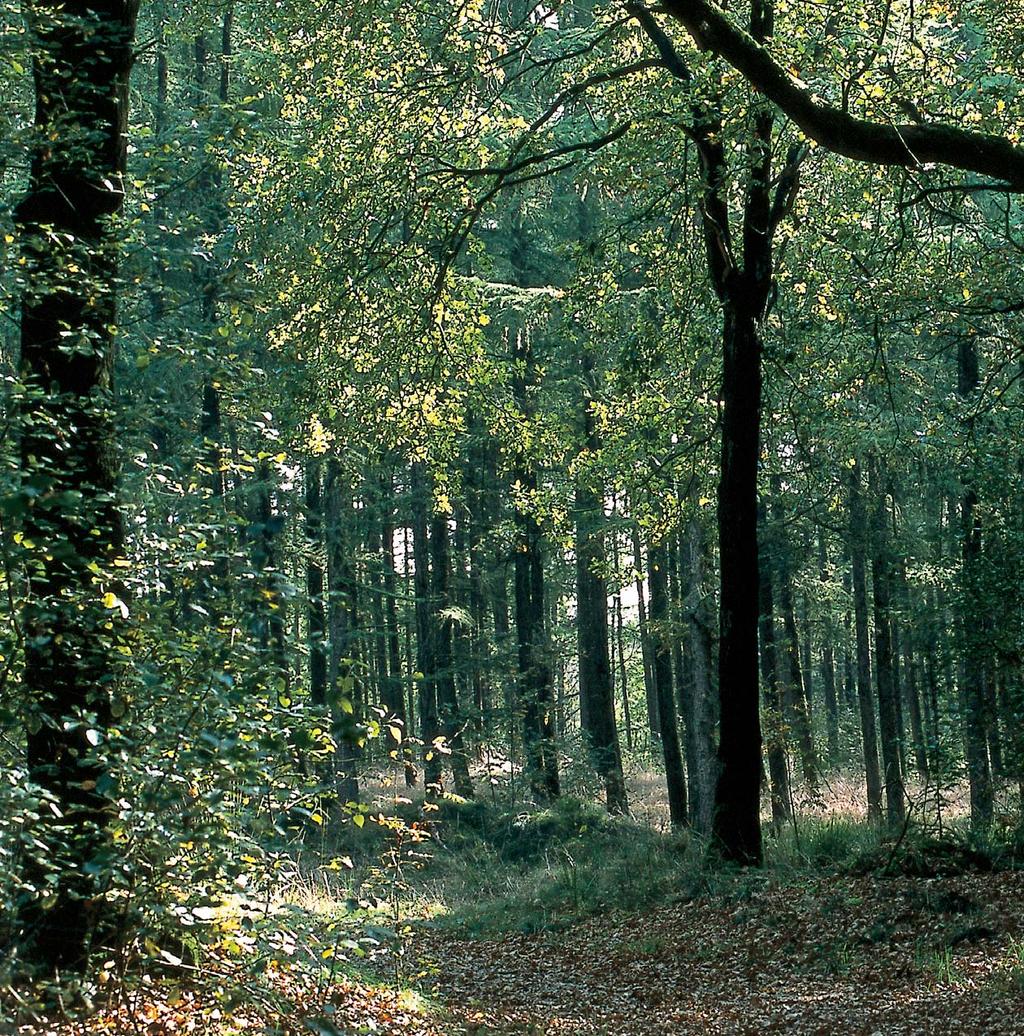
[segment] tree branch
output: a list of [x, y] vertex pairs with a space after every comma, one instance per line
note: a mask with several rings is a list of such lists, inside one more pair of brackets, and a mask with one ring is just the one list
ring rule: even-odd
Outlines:
[[836, 107], [819, 102], [774, 59], [769, 50], [731, 22], [718, 5], [707, 0], [664, 0], [662, 8], [685, 27], [699, 48], [718, 54], [772, 101], [809, 137], [833, 152], [855, 160], [916, 169], [929, 164], [941, 164], [1001, 180], [1016, 191], [1024, 192], [1024, 150], [1003, 137], [961, 129], [948, 124], [936, 123], [890, 125], [859, 119]]

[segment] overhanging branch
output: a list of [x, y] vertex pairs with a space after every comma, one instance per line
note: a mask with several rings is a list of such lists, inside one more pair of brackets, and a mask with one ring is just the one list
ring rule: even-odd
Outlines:
[[857, 118], [831, 105], [820, 103], [775, 60], [769, 50], [732, 23], [717, 4], [704, 0], [663, 0], [662, 9], [683, 25], [699, 48], [721, 56], [784, 112], [810, 138], [826, 148], [851, 159], [883, 165], [919, 168], [932, 164], [940, 164], [998, 179], [1014, 190], [1024, 192], [1024, 149], [1013, 144], [1006, 138], [939, 123], [883, 124]]

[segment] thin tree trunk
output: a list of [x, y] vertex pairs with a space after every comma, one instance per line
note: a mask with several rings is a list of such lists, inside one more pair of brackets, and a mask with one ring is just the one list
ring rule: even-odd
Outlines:
[[[775, 636], [774, 597], [772, 583], [772, 567], [767, 557], [762, 557], [759, 569], [759, 619], [760, 663], [764, 712], [764, 732], [768, 761], [773, 826], [777, 829], [792, 817], [792, 806], [784, 720], [778, 679], [777, 650]], [[759, 517], [763, 525], [767, 522], [766, 507], [762, 502], [759, 506]], [[760, 548], [765, 551], [765, 537]]]
[[637, 600], [639, 633], [643, 666], [648, 725], [648, 729], [652, 737], [656, 737], [660, 730], [656, 687], [654, 675], [654, 644], [650, 633], [643, 575], [645, 569], [639, 531], [634, 522], [631, 530], [635, 577], [635, 588]]
[[[833, 619], [831, 610], [826, 610], [826, 619], [822, 627], [822, 638], [820, 667], [826, 718], [827, 747], [829, 764], [833, 769], [839, 765], [839, 711], [834, 658]], [[829, 584], [829, 570], [824, 529], [818, 529], [818, 546], [819, 580], [824, 589]]]
[[329, 662], [329, 704], [337, 750], [335, 781], [339, 807], [343, 807], [359, 798], [358, 764], [359, 716], [359, 690], [357, 678], [358, 628], [354, 562], [350, 550], [348, 525], [351, 519], [351, 500], [341, 463], [332, 457], [328, 462], [325, 484], [328, 594]]
[[849, 527], [856, 642], [857, 670], [857, 690], [862, 738], [864, 766], [867, 789], [867, 808], [869, 821], [880, 822], [882, 814], [882, 786], [878, 755], [877, 738], [872, 688], [867, 601], [866, 556], [868, 532], [861, 488], [860, 465], [855, 462], [849, 471]]
[[688, 639], [689, 675], [686, 732], [694, 762], [689, 788], [689, 798], [693, 828], [704, 836], [710, 835], [713, 827], [715, 790], [717, 779], [717, 762], [715, 749], [716, 703], [712, 685], [714, 648], [713, 641], [714, 614], [710, 596], [705, 592], [705, 571], [707, 548], [704, 526], [698, 518], [691, 518], [686, 527], [685, 541], [681, 546], [681, 563], [685, 569], [686, 587], [684, 601]]
[[322, 464], [316, 459], [307, 462], [305, 484], [306, 538], [307, 640], [309, 656], [309, 686], [311, 703], [316, 706], [325, 706], [327, 702], [327, 666], [326, 641], [327, 627], [324, 597], [324, 570], [322, 558], [323, 540]]
[[905, 817], [905, 795], [902, 774], [900, 744], [902, 736], [897, 705], [897, 693], [894, 681], [891, 604], [892, 561], [887, 532], [889, 523], [884, 485], [878, 469], [878, 460], [872, 459], [869, 464], [869, 484], [874, 503], [874, 515], [871, 532], [871, 558], [874, 610], [875, 644], [875, 673], [878, 692], [879, 726], [887, 822], [894, 830], [901, 826]]
[[441, 781], [441, 756], [435, 743], [442, 735], [439, 718], [439, 707], [436, 680], [437, 666], [431, 603], [430, 551], [428, 538], [429, 488], [423, 464], [419, 462], [412, 464], [411, 475], [413, 558], [419, 700], [420, 735], [423, 743], [424, 781], [428, 795], [438, 793]]
[[[971, 825], [976, 831], [986, 831], [991, 823], [993, 811], [993, 789], [988, 747], [986, 706], [983, 682], [983, 660], [986, 649], [981, 632], [984, 610], [980, 600], [981, 527], [978, 512], [978, 497], [974, 487], [968, 480], [961, 497], [961, 531], [962, 583], [960, 617], [962, 637], [961, 661], [963, 678], [960, 687], [961, 710], [964, 728], [965, 751], [970, 789]], [[968, 402], [976, 395], [981, 381], [976, 339], [966, 334], [959, 343], [957, 361], [957, 394], [961, 401]], [[970, 435], [974, 419], [965, 420], [966, 431]]]
[[655, 645], [654, 670], [661, 740], [666, 776], [671, 824], [675, 826], [685, 825], [688, 821], [687, 794], [673, 690], [671, 659], [671, 618], [667, 579], [667, 559], [664, 544], [648, 542], [648, 565], [651, 610], [650, 614], [651, 632]]
[[773, 480], [772, 529], [767, 554], [773, 557], [779, 608], [782, 620], [783, 638], [777, 654], [778, 668], [782, 680], [784, 712], [797, 742], [804, 781], [813, 789], [817, 784], [817, 764], [807, 703], [804, 694], [797, 626], [793, 598], [790, 550], [780, 496], [780, 481], [776, 476]]
[[434, 646], [434, 675], [440, 728], [446, 740], [457, 795], [468, 799], [473, 797], [473, 790], [464, 743], [464, 727], [453, 668], [453, 620], [450, 613], [451, 603], [451, 564], [448, 515], [442, 512], [435, 512], [430, 527], [431, 602], [432, 635]]
[[388, 659], [388, 676], [382, 695], [382, 702], [386, 712], [386, 725], [395, 727], [401, 735], [397, 740], [396, 750], [404, 761], [406, 785], [412, 787], [416, 782], [416, 772], [407, 743], [411, 732], [405, 701], [403, 671], [397, 596], [397, 580], [394, 554], [395, 532], [393, 513], [394, 480], [392, 474], [381, 475], [381, 561], [383, 576], [384, 610], [386, 627], [385, 633]]
[[[554, 727], [554, 688], [545, 610], [546, 601], [541, 529], [535, 516], [523, 507], [517, 507], [515, 514], [516, 541], [515, 558], [515, 616], [518, 646], [518, 709], [522, 722], [524, 756], [532, 793], [541, 801], [551, 801], [560, 795], [557, 748]], [[513, 392], [525, 421], [533, 414], [528, 389], [535, 383], [536, 371], [529, 333], [522, 329], [517, 336], [516, 356], [521, 368], [514, 379]], [[520, 455], [514, 478], [528, 499], [537, 491], [537, 473], [530, 459]]]

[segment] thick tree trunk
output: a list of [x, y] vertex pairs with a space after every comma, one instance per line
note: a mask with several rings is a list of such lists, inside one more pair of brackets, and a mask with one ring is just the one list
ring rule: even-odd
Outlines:
[[856, 643], [857, 677], [857, 689], [867, 794], [868, 819], [877, 822], [882, 819], [882, 785], [879, 765], [874, 705], [872, 690], [867, 601], [866, 556], [868, 534], [867, 521], [861, 490], [860, 465], [855, 462], [849, 472], [849, 525]]
[[20, 372], [27, 389], [21, 409], [22, 547], [31, 556], [20, 628], [26, 645], [23, 677], [28, 779], [51, 795], [55, 809], [43, 808], [34, 835], [44, 844], [56, 883], [44, 888], [38, 866], [23, 874], [30, 892], [20, 918], [22, 959], [48, 973], [82, 970], [104, 916], [104, 889], [117, 854], [108, 829], [116, 780], [106, 768], [106, 733], [120, 676], [125, 606], [116, 564], [124, 554], [124, 531], [118, 496], [118, 451], [113, 384], [120, 243], [115, 220], [122, 208], [127, 139], [128, 85], [138, 4], [129, 0], [66, 0], [60, 4], [34, 0], [23, 5], [34, 50], [35, 132], [27, 192], [14, 214], [24, 258]]
[[737, 862], [758, 865], [763, 861], [759, 814], [762, 760], [758, 683], [758, 605], [755, 591], [759, 571], [757, 525], [757, 472], [760, 455], [761, 341], [754, 314], [727, 303], [725, 309], [721, 431], [722, 446], [718, 504], [721, 581], [719, 664], [720, 729], [714, 834], [724, 857]]

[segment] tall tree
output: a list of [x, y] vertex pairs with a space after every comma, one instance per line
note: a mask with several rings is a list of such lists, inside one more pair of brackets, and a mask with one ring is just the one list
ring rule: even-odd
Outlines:
[[[592, 483], [593, 475], [584, 470], [576, 476], [576, 586], [581, 725], [588, 740], [595, 767], [604, 780], [607, 809], [612, 813], [625, 813], [628, 807], [616, 723], [609, 639], [607, 579], [604, 572], [606, 564], [604, 492]], [[581, 375], [584, 442], [588, 457], [597, 455], [600, 444], [592, 403], [595, 387], [593, 354], [585, 349], [581, 361]]]
[[28, 187], [15, 215], [26, 270], [21, 316], [21, 374], [27, 389], [21, 410], [23, 483], [18, 502], [28, 559], [28, 592], [22, 615], [28, 777], [49, 796], [55, 808], [42, 808], [42, 830], [54, 883], [48, 887], [41, 872], [30, 874], [21, 920], [24, 959], [49, 972], [79, 969], [86, 963], [105, 903], [102, 893], [115, 853], [109, 830], [116, 776], [108, 774], [104, 744], [121, 669], [122, 616], [127, 616], [117, 568], [124, 554], [124, 530], [118, 493], [119, 462], [113, 375], [116, 337], [120, 235], [117, 219], [123, 206], [127, 147], [128, 88], [138, 7], [136, 0], [33, 0], [24, 6], [32, 45], [36, 113]]

